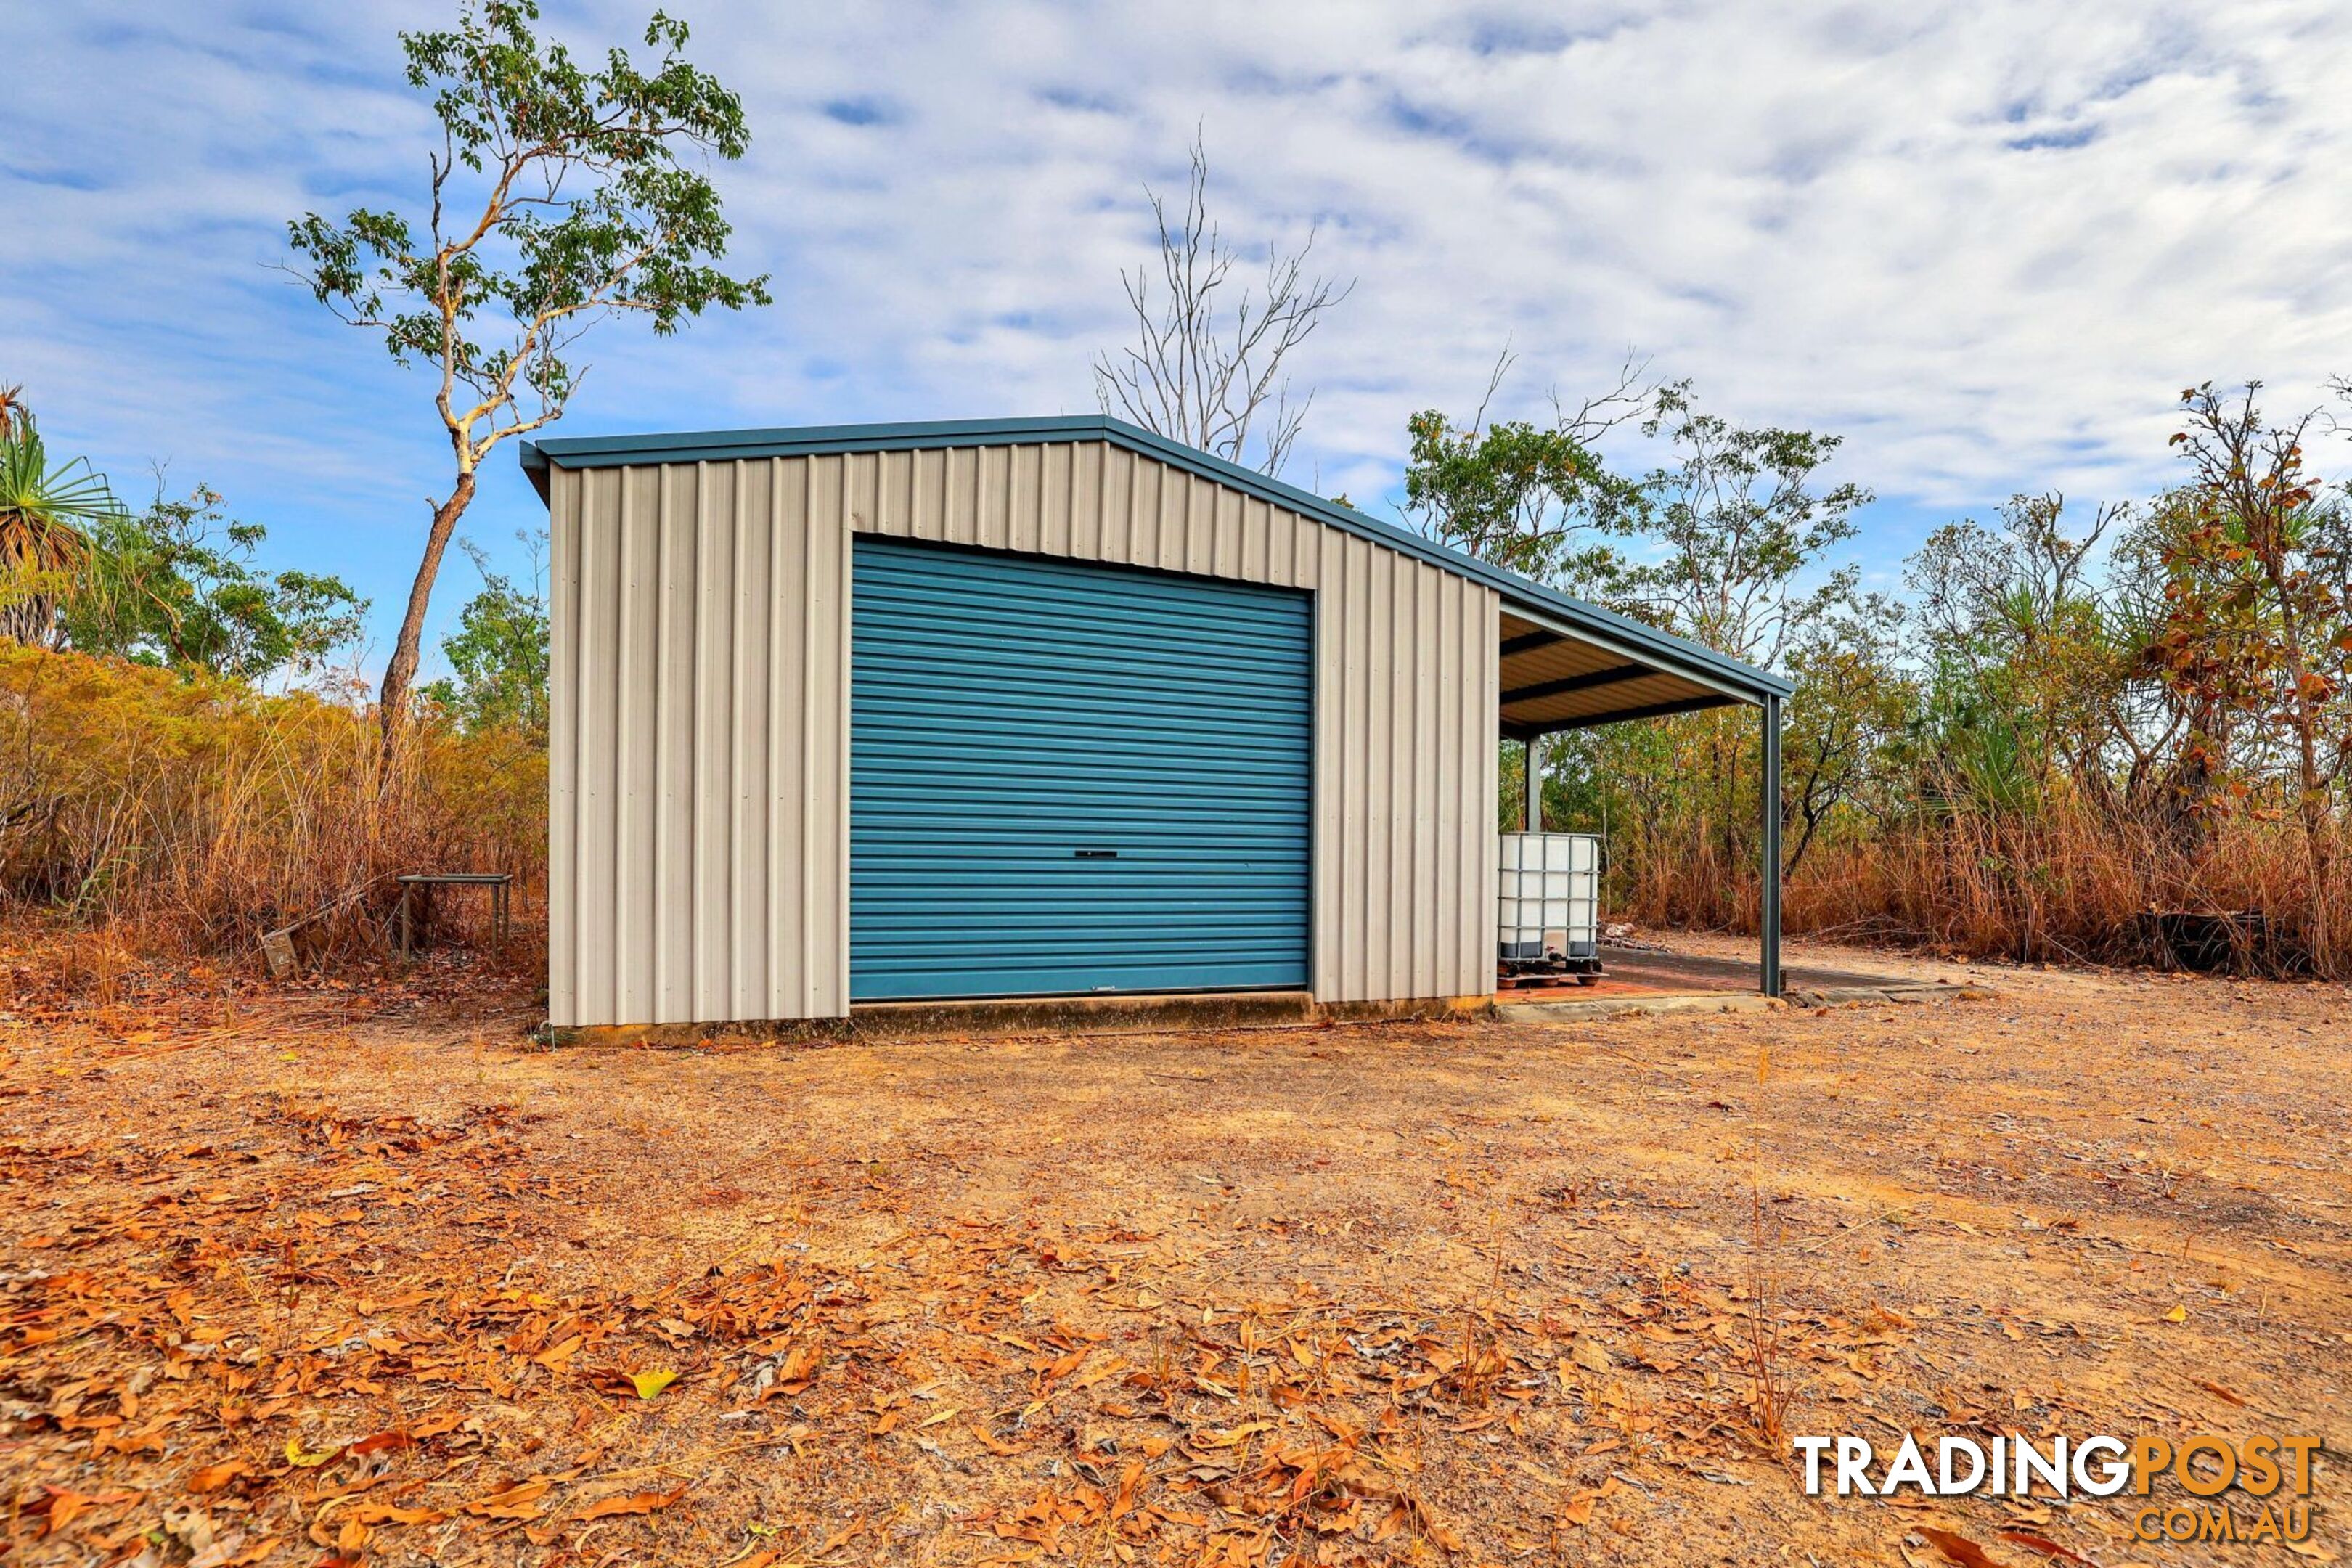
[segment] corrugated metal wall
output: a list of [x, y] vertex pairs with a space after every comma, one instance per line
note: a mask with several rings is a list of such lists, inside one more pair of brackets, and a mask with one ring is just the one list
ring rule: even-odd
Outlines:
[[1317, 592], [1315, 993], [1323, 1001], [1400, 1000], [1487, 994], [1492, 988], [1499, 601], [1493, 590], [1209, 480], [1104, 442], [964, 447], [552, 472], [555, 684], [551, 734], [551, 1018], [559, 1025], [834, 1016], [846, 1009], [847, 534], [854, 530], [1304, 587]]
[[557, 1026], [838, 1016], [846, 1011], [848, 541], [841, 526], [840, 463], [761, 460], [551, 473], [551, 906], [550, 1018]]

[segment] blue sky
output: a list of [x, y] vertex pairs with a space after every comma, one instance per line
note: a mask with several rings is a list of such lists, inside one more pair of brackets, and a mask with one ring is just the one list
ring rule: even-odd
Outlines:
[[[775, 274], [776, 306], [656, 342], [630, 321], [601, 328], [583, 356], [593, 367], [560, 434], [1090, 410], [1092, 355], [1124, 336], [1118, 269], [1150, 258], [1144, 183], [1176, 189], [1196, 125], [1215, 164], [1214, 207], [1235, 238], [1295, 238], [1319, 223], [1318, 258], [1358, 287], [1298, 362], [1318, 401], [1286, 479], [1392, 505], [1407, 414], [1432, 405], [1467, 414], [1506, 339], [1519, 358], [1496, 412], [1526, 415], [1606, 381], [1631, 345], [1729, 417], [1837, 431], [1849, 440], [1835, 470], [1878, 491], [1858, 552], [1881, 584], [1935, 522], [2053, 486], [2085, 502], [2144, 493], [2166, 478], [2171, 395], [2192, 380], [2263, 378], [2280, 404], [2315, 402], [2326, 377], [2352, 372], [2352, 8], [2330, 3], [1806, 5], [1745, 0], [1649, 6], [1346, 4], [760, 5], [668, 0], [695, 27], [694, 53], [745, 97], [753, 152], [720, 172], [741, 268]], [[400, 79], [396, 30], [445, 22], [455, 4], [0, 5], [14, 68], [0, 118], [0, 381], [24, 383], [58, 448], [87, 453], [136, 498], [160, 461], [175, 490], [205, 480], [271, 531], [270, 561], [342, 574], [375, 599], [373, 665], [381, 661], [446, 460], [424, 380], [321, 311], [279, 271], [286, 218], [417, 199], [430, 121]], [[543, 513], [503, 452], [464, 529], [501, 556]], [[635, 38], [643, 8], [551, 3], [547, 24], [579, 47]], [[436, 602], [437, 632], [475, 584], [455, 557]]]

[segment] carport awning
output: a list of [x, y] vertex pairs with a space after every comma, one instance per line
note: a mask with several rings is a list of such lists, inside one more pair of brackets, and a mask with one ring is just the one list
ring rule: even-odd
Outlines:
[[1501, 616], [1500, 729], [1504, 736], [1514, 739], [1622, 721], [1661, 716], [1733, 703], [1758, 701], [1762, 693], [1740, 689], [1741, 683], [1718, 678], [1712, 670], [1696, 671], [1656, 648], [1619, 646], [1532, 620], [1507, 609]]

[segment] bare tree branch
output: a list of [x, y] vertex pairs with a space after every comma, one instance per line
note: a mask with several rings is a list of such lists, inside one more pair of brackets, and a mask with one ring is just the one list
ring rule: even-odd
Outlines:
[[[1555, 417], [1554, 429], [1589, 447], [1613, 430], [1642, 419], [1652, 408], [1664, 384], [1649, 377], [1650, 361], [1629, 347], [1613, 383], [1604, 390], [1583, 398], [1572, 411], [1565, 405], [1556, 386], [1549, 396]], [[1497, 385], [1506, 365], [1498, 364], [1495, 379]]]
[[1247, 463], [1254, 436], [1259, 469], [1271, 475], [1281, 472], [1313, 403], [1312, 388], [1294, 402], [1285, 362], [1313, 334], [1324, 312], [1346, 299], [1355, 285], [1306, 273], [1318, 229], [1294, 252], [1269, 251], [1263, 281], [1255, 296], [1245, 284], [1228, 310], [1221, 294], [1231, 283], [1242, 253], [1223, 241], [1204, 200], [1210, 171], [1203, 143], [1196, 134], [1183, 209], [1172, 222], [1167, 203], [1147, 187], [1159, 240], [1159, 289], [1146, 266], [1121, 274], [1122, 288], [1137, 326], [1134, 344], [1097, 357], [1094, 369], [1100, 408], [1230, 462]]

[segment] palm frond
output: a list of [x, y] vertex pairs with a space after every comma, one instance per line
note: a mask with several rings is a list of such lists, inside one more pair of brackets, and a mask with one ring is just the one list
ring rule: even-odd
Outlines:
[[120, 514], [122, 509], [106, 479], [82, 457], [51, 468], [42, 438], [27, 420], [0, 442], [0, 568], [14, 572], [68, 572], [77, 569], [88, 557], [87, 528]]

